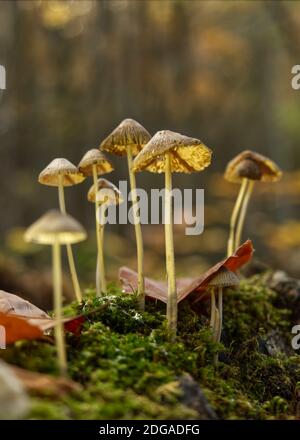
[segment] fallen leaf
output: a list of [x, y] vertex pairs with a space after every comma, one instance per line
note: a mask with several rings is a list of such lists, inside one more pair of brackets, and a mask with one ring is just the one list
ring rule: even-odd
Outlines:
[[39, 339], [43, 337], [43, 331], [38, 327], [31, 324], [31, 323], [24, 319], [12, 314], [8, 314], [0, 313], [0, 324], [5, 330], [5, 340], [6, 344], [11, 344], [19, 340], [24, 340], [22, 339], [30, 340]]
[[[235, 254], [219, 262], [199, 277], [195, 278], [191, 278], [179, 279], [176, 281], [177, 285], [178, 303], [193, 294], [198, 293], [196, 297], [192, 300], [196, 302], [201, 299], [205, 299], [208, 295], [205, 290], [209, 282], [222, 268], [226, 268], [231, 271], [235, 272], [251, 259], [253, 254], [253, 249], [252, 242], [249, 240], [238, 248]], [[149, 278], [145, 278], [145, 294], [150, 298], [167, 303], [167, 282], [155, 281]], [[121, 267], [119, 273], [119, 278], [123, 286], [123, 291], [126, 293], [134, 293], [137, 289], [138, 276], [136, 272], [126, 267]]]
[[[6, 343], [10, 344], [22, 339], [37, 339], [43, 336], [43, 333], [52, 329], [55, 327], [55, 319], [51, 318], [48, 314], [28, 301], [16, 295], [0, 290], [0, 325], [3, 325], [6, 331]], [[65, 330], [69, 331], [75, 334], [79, 334], [83, 323], [85, 319], [83, 316], [77, 316], [73, 317], [67, 317], [63, 319]], [[19, 329], [14, 326], [18, 327], [17, 323], [19, 324]]]

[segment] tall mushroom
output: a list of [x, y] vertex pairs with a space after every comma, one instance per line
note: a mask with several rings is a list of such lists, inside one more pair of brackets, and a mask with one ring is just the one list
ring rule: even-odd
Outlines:
[[266, 182], [276, 182], [281, 178], [282, 172], [274, 162], [268, 158], [250, 150], [246, 150], [235, 157], [227, 166], [225, 173], [225, 179], [231, 182], [241, 184], [240, 191], [233, 210], [231, 218], [227, 254], [228, 256], [232, 255], [239, 246], [241, 241], [242, 231], [250, 198], [253, 191], [255, 182], [259, 181]]
[[103, 248], [104, 240], [105, 213], [109, 206], [114, 204], [114, 206], [123, 202], [122, 195], [116, 186], [104, 178], [100, 178], [89, 189], [87, 197], [89, 201], [95, 204], [96, 214], [96, 227], [97, 245], [98, 253], [96, 271], [96, 291], [98, 296], [100, 296], [102, 292], [106, 292], [106, 283], [104, 259], [104, 252]]
[[138, 279], [138, 302], [140, 310], [144, 310], [145, 306], [144, 279], [144, 261], [143, 241], [140, 221], [139, 208], [136, 189], [136, 179], [132, 167], [133, 157], [138, 154], [146, 143], [150, 140], [151, 136], [147, 130], [143, 126], [133, 119], [124, 119], [101, 144], [100, 149], [120, 156], [127, 155], [128, 168], [130, 180], [131, 193], [133, 213], [134, 220], [137, 251]]
[[[59, 205], [61, 213], [66, 213], [64, 190], [64, 186], [72, 186], [82, 182], [85, 178], [81, 172], [79, 172], [78, 168], [66, 159], [62, 158], [56, 158], [39, 174], [38, 181], [44, 185], [58, 187]], [[82, 295], [75, 265], [71, 244], [67, 242], [66, 246], [69, 265], [73, 286], [78, 303], [82, 301]]]
[[175, 337], [177, 328], [177, 295], [175, 271], [173, 230], [172, 223], [173, 219], [172, 200], [172, 172], [189, 173], [201, 171], [210, 165], [212, 152], [200, 140], [182, 135], [168, 130], [164, 130], [156, 133], [135, 159], [133, 163], [133, 171], [138, 172], [144, 170], [156, 173], [165, 173], [165, 235], [166, 257], [166, 263], [168, 286], [167, 317], [169, 331], [171, 337]]
[[[93, 177], [93, 186], [97, 188], [97, 181], [98, 175], [101, 175], [109, 173], [113, 171], [113, 166], [107, 159], [104, 154], [97, 149], [91, 149], [85, 154], [79, 163], [78, 168], [81, 173], [86, 177], [91, 176]], [[94, 201], [95, 211], [95, 222], [97, 242], [97, 254], [96, 277], [96, 292], [99, 297], [101, 293], [106, 291], [106, 286], [104, 270], [103, 251], [101, 247], [101, 238], [99, 235], [100, 231], [97, 216], [98, 209], [96, 201]], [[103, 269], [103, 273], [101, 272]]]
[[55, 321], [55, 334], [58, 358], [59, 367], [61, 375], [66, 375], [67, 371], [67, 360], [65, 342], [62, 318], [62, 281], [61, 254], [60, 245], [73, 244], [81, 241], [86, 238], [86, 233], [82, 226], [72, 217], [57, 210], [50, 210], [29, 227], [25, 233], [25, 241], [52, 246], [53, 263], [53, 281], [54, 299]]

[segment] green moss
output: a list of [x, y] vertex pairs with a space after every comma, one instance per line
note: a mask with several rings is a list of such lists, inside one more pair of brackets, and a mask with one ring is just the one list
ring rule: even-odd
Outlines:
[[[270, 357], [263, 348], [263, 343], [274, 329], [289, 348], [291, 323], [289, 311], [276, 308], [276, 293], [267, 288], [263, 277], [255, 277], [249, 280], [244, 280], [238, 290], [226, 292], [224, 300], [224, 320], [223, 345], [213, 343], [208, 325], [208, 318], [192, 311], [188, 303], [181, 303], [179, 313], [178, 336], [176, 343], [170, 343], [166, 337], [164, 306], [154, 302], [147, 304], [147, 311], [141, 314], [136, 311], [136, 298], [132, 295], [124, 295], [114, 286], [110, 286], [108, 295], [102, 298], [96, 298], [93, 291], [87, 292], [83, 305], [71, 304], [65, 308], [65, 315], [83, 314], [86, 318], [80, 336], [67, 333], [67, 339], [70, 377], [82, 384], [82, 392], [61, 398], [33, 397], [31, 418], [44, 419], [135, 419], [146, 418], [159, 419], [198, 418], [196, 411], [183, 404], [182, 391], [178, 385], [178, 378], [187, 372], [196, 380], [204, 392], [210, 404], [220, 418], [246, 418], [250, 419], [295, 418], [296, 394], [300, 380], [300, 356], [288, 356], [280, 352]], [[51, 342], [34, 341], [17, 343], [2, 354], [8, 361], [28, 369], [57, 375], [55, 348]], [[214, 354], [220, 351], [220, 362], [215, 368], [212, 361]]]

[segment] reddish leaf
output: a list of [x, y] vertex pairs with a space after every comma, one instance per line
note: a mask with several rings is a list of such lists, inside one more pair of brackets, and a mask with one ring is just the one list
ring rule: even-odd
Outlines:
[[[178, 279], [177, 281], [178, 303], [192, 295], [194, 298], [196, 291], [197, 293], [196, 301], [205, 298], [205, 289], [210, 280], [224, 267], [232, 271], [236, 271], [252, 259], [253, 249], [252, 242], [248, 239], [236, 252], [236, 253], [218, 263], [198, 278], [190, 279]], [[167, 283], [145, 278], [145, 292], [148, 297], [152, 299], [159, 300], [165, 303], [167, 302]], [[119, 273], [119, 277], [125, 293], [134, 293], [137, 289], [137, 273], [126, 267], [121, 267]]]
[[[18, 296], [1, 290], [0, 293], [0, 315], [2, 316], [0, 321], [0, 325], [6, 326], [1, 323], [5, 321], [9, 329], [5, 331], [13, 336], [8, 338], [6, 343], [9, 344], [21, 339], [36, 339], [42, 335], [46, 331], [53, 329], [55, 325], [55, 320], [46, 313], [34, 305]], [[83, 315], [82, 316], [68, 317], [63, 320], [64, 326], [66, 330], [78, 335], [80, 333], [84, 319]], [[12, 328], [15, 322], [21, 322], [19, 333], [17, 329]], [[32, 337], [35, 333], [37, 337]]]
[[0, 325], [4, 327], [5, 331], [5, 340], [6, 344], [10, 344], [15, 342], [19, 340], [25, 340], [38, 339], [43, 337], [43, 332], [40, 328], [33, 325], [26, 320], [15, 315], [11, 315], [2, 313], [0, 313]]

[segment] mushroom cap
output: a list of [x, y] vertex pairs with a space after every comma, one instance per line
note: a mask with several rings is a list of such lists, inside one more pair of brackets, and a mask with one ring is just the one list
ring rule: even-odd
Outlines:
[[102, 203], [106, 203], [110, 205], [115, 204], [115, 205], [119, 204], [123, 202], [123, 198], [121, 193], [117, 187], [112, 183], [106, 179], [100, 178], [97, 182], [97, 190], [96, 192], [94, 183], [90, 188], [88, 192], [87, 198], [89, 202], [95, 203], [96, 201]]
[[242, 183], [243, 178], [247, 178], [251, 180], [259, 180], [265, 182], [275, 182], [279, 180], [282, 176], [282, 172], [278, 166], [270, 159], [262, 155], [257, 153], [250, 150], [246, 150], [241, 153], [228, 163], [224, 176], [226, 180], [235, 183]]
[[41, 244], [50, 245], [54, 244], [57, 240], [61, 244], [71, 244], [83, 241], [86, 237], [86, 232], [80, 223], [68, 214], [64, 214], [57, 210], [51, 210], [47, 212], [29, 227], [25, 232], [24, 237], [25, 241]]
[[50, 186], [59, 186], [59, 176], [62, 176], [62, 180], [63, 186], [72, 186], [76, 184], [81, 183], [86, 177], [79, 171], [77, 167], [68, 160], [64, 158], [56, 158], [40, 173], [38, 179], [39, 183]]
[[224, 267], [217, 272], [216, 276], [211, 279], [208, 285], [208, 286], [213, 287], [231, 287], [236, 286], [240, 284], [240, 281], [236, 274], [233, 272]]
[[108, 136], [100, 145], [100, 149], [114, 154], [120, 156], [127, 154], [127, 147], [130, 146], [132, 150], [132, 155], [135, 156], [141, 151], [143, 147], [151, 138], [150, 134], [143, 126], [133, 119], [127, 119], [123, 120]]
[[134, 160], [133, 165], [133, 171], [138, 172], [144, 170], [156, 173], [160, 173], [165, 172], [165, 154], [170, 151], [171, 155], [171, 172], [191, 173], [197, 171], [201, 171], [210, 165], [211, 161], [212, 151], [198, 139], [182, 135], [178, 133], [167, 130], [163, 130], [156, 133]]
[[104, 174], [109, 173], [114, 170], [114, 169], [110, 161], [106, 158], [104, 154], [95, 148], [86, 152], [79, 163], [78, 166], [79, 171], [85, 176], [89, 176], [93, 175], [93, 166], [96, 165], [97, 175], [101, 175]]

